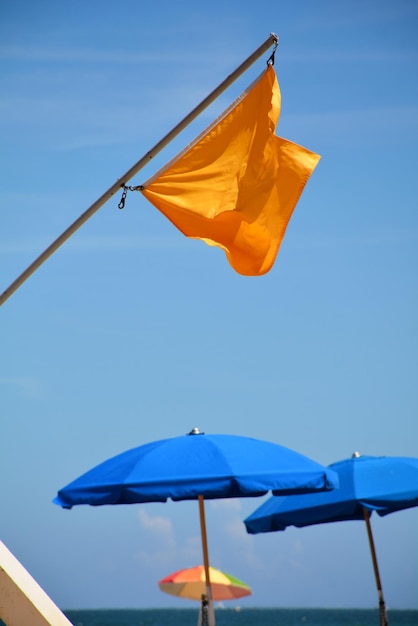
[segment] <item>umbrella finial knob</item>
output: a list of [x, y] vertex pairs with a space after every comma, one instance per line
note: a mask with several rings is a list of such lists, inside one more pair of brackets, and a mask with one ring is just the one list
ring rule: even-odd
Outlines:
[[205, 434], [198, 429], [200, 428], [195, 427], [187, 434], [192, 435], [198, 435]]
[[355, 452], [352, 454], [352, 458], [359, 458], [361, 456], [359, 452], [355, 451], [357, 452]]

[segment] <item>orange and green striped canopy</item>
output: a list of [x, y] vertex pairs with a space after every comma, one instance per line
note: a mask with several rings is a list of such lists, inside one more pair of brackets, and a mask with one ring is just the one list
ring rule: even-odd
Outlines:
[[[183, 569], [171, 574], [159, 581], [158, 585], [162, 591], [175, 596], [200, 601], [202, 594], [206, 593], [205, 571], [203, 565], [199, 565], [188, 569]], [[229, 600], [251, 595], [251, 590], [249, 586], [240, 580], [213, 567], [209, 567], [212, 596], [213, 601]]]

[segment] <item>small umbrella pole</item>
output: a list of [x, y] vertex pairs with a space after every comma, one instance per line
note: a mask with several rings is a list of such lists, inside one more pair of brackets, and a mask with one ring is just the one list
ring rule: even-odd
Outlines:
[[216, 88], [164, 137], [122, 176], [47, 248], [29, 265], [0, 296], [0, 306], [70, 237], [116, 193], [155, 156], [165, 147], [205, 109], [236, 80], [273, 45], [277, 46], [278, 38], [273, 32], [269, 37], [237, 68]]
[[209, 561], [207, 538], [205, 517], [204, 504], [204, 497], [201, 495], [198, 496], [201, 533], [203, 556], [206, 584], [206, 594], [208, 599], [209, 615], [209, 626], [215, 626], [215, 622], [213, 606], [212, 593], [210, 578]]
[[389, 622], [387, 616], [385, 602], [384, 600], [381, 582], [378, 566], [372, 531], [370, 521], [370, 516], [369, 512], [367, 508], [363, 506], [363, 515], [365, 520], [371, 553], [375, 577], [378, 594], [379, 604], [380, 626], [388, 626]]

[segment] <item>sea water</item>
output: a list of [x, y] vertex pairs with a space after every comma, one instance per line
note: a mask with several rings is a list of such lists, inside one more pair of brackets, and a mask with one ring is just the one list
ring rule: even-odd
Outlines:
[[[350, 609], [313, 609], [243, 608], [239, 610], [229, 609], [216, 609], [216, 626], [379, 626], [379, 617], [378, 610]], [[198, 614], [197, 609], [133, 609], [115, 610], [66, 610], [65, 614], [74, 626], [197, 626]], [[418, 610], [389, 610], [388, 617], [390, 626], [418, 626]]]

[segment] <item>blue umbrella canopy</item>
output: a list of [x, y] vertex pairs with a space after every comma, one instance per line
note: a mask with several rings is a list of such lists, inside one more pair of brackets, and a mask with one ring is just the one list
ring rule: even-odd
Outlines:
[[381, 626], [386, 626], [388, 623], [369, 516], [375, 511], [382, 516], [404, 509], [418, 506], [418, 459], [407, 457], [386, 457], [364, 456], [354, 453], [352, 457], [327, 466], [339, 475], [339, 488], [332, 491], [285, 497], [271, 497], [248, 517], [244, 521], [248, 533], [253, 534], [276, 531], [283, 531], [289, 526], [302, 527], [325, 523], [354, 520], [364, 520], [366, 524], [373, 564], [379, 600]]
[[59, 491], [53, 502], [66, 508], [82, 504], [94, 505], [163, 502], [170, 498], [175, 501], [197, 499], [201, 494], [205, 499], [261, 496], [271, 491], [275, 494], [303, 493], [334, 488], [339, 483], [335, 472], [296, 452], [277, 444], [246, 437], [217, 434], [207, 435], [195, 429], [188, 435], [152, 442], [124, 452], [102, 463], [84, 474]]
[[403, 509], [418, 506], [418, 459], [405, 457], [379, 457], [354, 455], [350, 458], [327, 466], [339, 475], [339, 488], [332, 491], [284, 498], [270, 498], [244, 521], [248, 532], [254, 534], [262, 532], [283, 531], [289, 526], [301, 527], [330, 522], [364, 519], [363, 507], [370, 512], [375, 511], [381, 516]]

